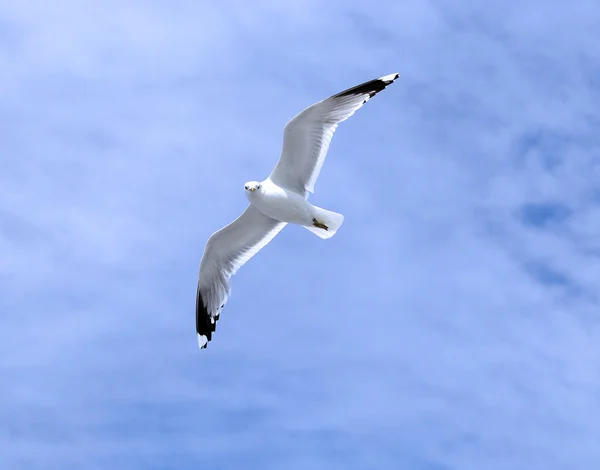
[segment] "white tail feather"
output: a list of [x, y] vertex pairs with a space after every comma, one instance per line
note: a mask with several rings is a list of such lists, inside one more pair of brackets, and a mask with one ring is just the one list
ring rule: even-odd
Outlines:
[[335, 234], [342, 224], [344, 220], [344, 216], [341, 214], [314, 206], [315, 213], [315, 217], [318, 223], [326, 225], [328, 229], [317, 227], [313, 225], [304, 227], [318, 236], [322, 239], [326, 239], [330, 238]]

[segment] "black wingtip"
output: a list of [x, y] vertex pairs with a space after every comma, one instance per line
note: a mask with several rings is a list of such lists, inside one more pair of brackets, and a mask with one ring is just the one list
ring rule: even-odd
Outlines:
[[197, 290], [196, 309], [196, 327], [198, 343], [200, 349], [206, 349], [208, 344], [212, 338], [212, 334], [216, 329], [216, 324], [219, 318], [218, 313], [213, 319], [209, 313], [202, 298], [199, 287]]
[[333, 96], [333, 98], [354, 95], [367, 95], [372, 97], [384, 89], [392, 83], [399, 77], [399, 73], [393, 73], [364, 83], [341, 92]]

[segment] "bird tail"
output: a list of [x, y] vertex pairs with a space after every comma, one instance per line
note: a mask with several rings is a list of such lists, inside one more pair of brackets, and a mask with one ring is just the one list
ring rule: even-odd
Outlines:
[[313, 205], [314, 213], [313, 224], [309, 226], [304, 226], [304, 227], [318, 236], [322, 239], [326, 239], [330, 238], [335, 234], [342, 224], [344, 220], [344, 216], [341, 214], [314, 206]]

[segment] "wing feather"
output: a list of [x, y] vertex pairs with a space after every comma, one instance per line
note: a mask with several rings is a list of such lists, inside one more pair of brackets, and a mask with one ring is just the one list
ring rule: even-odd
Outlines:
[[221, 311], [227, 301], [231, 291], [230, 278], [249, 260], [273, 239], [283, 228], [286, 224], [271, 218], [263, 214], [250, 204], [243, 214], [228, 225], [211, 235], [206, 245], [200, 266], [196, 305], [196, 327], [199, 346], [205, 349], [211, 338]]
[[284, 130], [283, 147], [280, 159], [269, 178], [276, 184], [293, 190], [306, 196], [307, 192], [314, 192], [314, 187], [328, 151], [331, 140], [339, 124], [350, 117], [372, 97], [392, 83], [399, 77], [397, 73], [363, 83], [310, 106], [301, 112], [289, 121]]

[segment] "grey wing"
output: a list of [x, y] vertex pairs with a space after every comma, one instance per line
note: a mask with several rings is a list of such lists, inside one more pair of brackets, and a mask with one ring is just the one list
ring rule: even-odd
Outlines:
[[332, 137], [339, 123], [347, 119], [366, 103], [369, 99], [395, 81], [400, 76], [396, 73], [372, 80], [339, 93], [327, 99], [314, 104], [304, 110], [289, 121], [284, 130], [283, 148], [280, 159], [269, 178], [277, 185], [291, 189], [305, 196], [307, 192], [314, 192], [314, 187], [327, 153]]
[[196, 305], [196, 326], [198, 343], [201, 348], [205, 348], [210, 341], [222, 308], [226, 303], [231, 291], [230, 278], [251, 258], [274, 238], [283, 228], [286, 224], [271, 218], [263, 214], [250, 204], [243, 214], [231, 223], [220, 230], [211, 235], [206, 245], [200, 266]]

